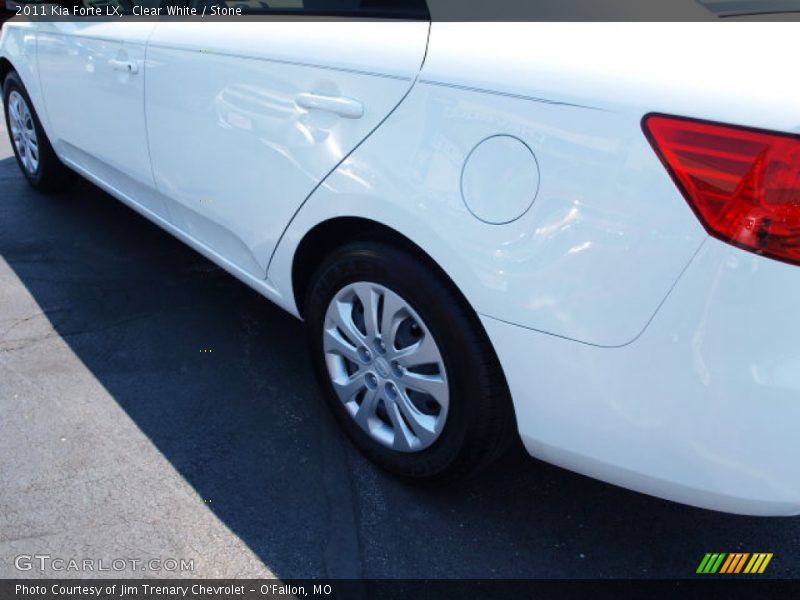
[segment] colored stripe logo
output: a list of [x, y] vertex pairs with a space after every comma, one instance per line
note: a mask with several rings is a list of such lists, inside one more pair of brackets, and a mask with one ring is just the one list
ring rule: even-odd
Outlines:
[[696, 571], [699, 574], [737, 574], [741, 573], [750, 574], [759, 574], [764, 573], [773, 556], [773, 553], [706, 553]]

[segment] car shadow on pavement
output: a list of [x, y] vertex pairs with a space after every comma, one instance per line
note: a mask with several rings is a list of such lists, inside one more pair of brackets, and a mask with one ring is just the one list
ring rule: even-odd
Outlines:
[[279, 577], [507, 577], [690, 577], [705, 552], [773, 551], [772, 575], [798, 576], [799, 520], [747, 518], [694, 509], [616, 488], [531, 459], [518, 447], [494, 467], [467, 482], [440, 488], [415, 488], [392, 478], [365, 461], [342, 436], [321, 402], [310, 368], [302, 324], [172, 237], [83, 180], [64, 196], [43, 196], [29, 189], [10, 158], [0, 161], [0, 253], [43, 310], [57, 333], [213, 512]]

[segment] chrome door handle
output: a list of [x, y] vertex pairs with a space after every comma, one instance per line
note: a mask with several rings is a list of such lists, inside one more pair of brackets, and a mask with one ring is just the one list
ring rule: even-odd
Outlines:
[[134, 74], [138, 73], [138, 64], [134, 61], [130, 61], [114, 59], [110, 59], [108, 63], [114, 70], [118, 71], [122, 71], [130, 74]]
[[357, 100], [351, 98], [319, 95], [307, 92], [302, 92], [295, 95], [295, 103], [300, 107], [307, 109], [316, 109], [334, 113], [345, 118], [356, 119], [363, 116], [364, 110], [362, 103]]

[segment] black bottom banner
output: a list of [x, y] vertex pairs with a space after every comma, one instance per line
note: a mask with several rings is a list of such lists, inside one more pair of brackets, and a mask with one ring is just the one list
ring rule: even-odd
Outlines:
[[0, 600], [113, 600], [218, 600], [311, 599], [318, 600], [339, 599], [356, 600], [360, 599], [397, 600], [480, 599], [601, 598], [606, 597], [619, 599], [672, 597], [681, 598], [711, 598], [717, 596], [727, 598], [800, 598], [800, 581], [709, 578], [681, 580], [369, 580], [286, 580], [272, 579], [256, 580], [126, 579], [122, 580], [100, 579], [78, 579], [0, 580]]

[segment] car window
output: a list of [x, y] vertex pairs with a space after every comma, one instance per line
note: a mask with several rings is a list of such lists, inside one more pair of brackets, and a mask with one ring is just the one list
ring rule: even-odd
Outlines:
[[214, 6], [241, 9], [242, 14], [318, 16], [329, 16], [379, 18], [429, 19], [428, 11], [424, 0], [188, 0], [187, 5], [197, 8]]
[[800, 12], [800, 0], [697, 0], [709, 10], [722, 17], [729, 16], [755, 15], [768, 14], [787, 12]]
[[169, 7], [188, 7], [207, 12], [213, 7], [237, 10], [237, 14], [246, 15], [276, 15], [319, 16], [391, 19], [429, 20], [429, 14], [425, 0], [55, 0], [60, 4], [70, 7], [74, 6], [99, 8], [103, 10], [107, 7], [116, 7], [121, 14], [132, 14], [134, 6], [150, 9], [165, 9]]
[[686, 21], [714, 21], [724, 18], [800, 12], [800, 0], [490, 0], [427, 0], [433, 21], [606, 21], [663, 22]]

